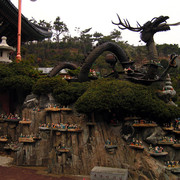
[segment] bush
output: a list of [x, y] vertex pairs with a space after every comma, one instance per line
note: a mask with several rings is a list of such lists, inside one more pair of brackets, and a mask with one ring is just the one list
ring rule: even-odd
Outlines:
[[20, 89], [22, 93], [27, 93], [31, 92], [33, 84], [39, 75], [39, 72], [36, 70], [31, 66], [27, 65], [22, 62], [20, 63], [1, 64], [0, 65], [0, 87], [1, 87], [0, 91], [9, 91], [7, 90], [20, 91]]
[[38, 94], [38, 95], [52, 93], [54, 90], [55, 89], [60, 87], [63, 88], [67, 85], [67, 81], [61, 79], [63, 78], [59, 77], [44, 77], [46, 78], [41, 78], [34, 84], [33, 89], [33, 93]]
[[0, 79], [7, 77], [9, 77], [13, 75], [15, 73], [9, 68], [10, 67], [4, 64], [0, 64]]
[[73, 103], [87, 90], [88, 86], [89, 83], [87, 82], [81, 83], [77, 82], [73, 82], [75, 83], [71, 83], [66, 86], [63, 87], [63, 88], [59, 86], [58, 88], [54, 89], [53, 94], [53, 95], [57, 101], [58, 102], [63, 105], [68, 105]]
[[77, 69], [73, 70], [68, 70], [69, 75], [71, 76], [78, 77], [78, 76], [80, 72], [80, 68], [78, 67]]
[[34, 67], [27, 64], [22, 61], [23, 62], [17, 63], [11, 63], [10, 62], [9, 67], [14, 74], [19, 75], [23, 75], [28, 76], [34, 78], [38, 78], [39, 76], [39, 71], [34, 68]]
[[32, 87], [34, 83], [33, 79], [27, 76], [17, 75], [13, 76], [4, 78], [0, 81], [1, 90], [18, 90], [16, 91], [20, 90], [25, 93], [30, 93], [32, 89]]
[[103, 111], [105, 110], [110, 111], [114, 110], [119, 112], [123, 116], [131, 115], [135, 115], [156, 120], [164, 121], [168, 119], [173, 119], [174, 116], [179, 117], [180, 115], [180, 109], [176, 107], [167, 105], [155, 95], [154, 90], [145, 86], [131, 83], [131, 82], [116, 80], [98, 80], [91, 83], [90, 87], [88, 89], [75, 103], [77, 111], [84, 113], [87, 113], [95, 111]]

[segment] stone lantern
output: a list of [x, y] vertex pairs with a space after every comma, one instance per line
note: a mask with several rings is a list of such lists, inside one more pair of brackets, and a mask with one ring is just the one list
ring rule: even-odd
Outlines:
[[12, 61], [10, 58], [10, 53], [13, 51], [15, 51], [15, 49], [7, 44], [6, 39], [8, 39], [4, 36], [0, 39], [2, 39], [2, 42], [0, 44], [0, 64], [1, 62], [4, 63], [11, 63]]

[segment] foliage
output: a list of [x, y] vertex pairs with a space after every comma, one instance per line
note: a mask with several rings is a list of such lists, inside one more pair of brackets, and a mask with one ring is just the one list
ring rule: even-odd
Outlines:
[[167, 68], [169, 63], [168, 60], [164, 59], [163, 58], [160, 62], [160, 64], [164, 67], [162, 68]]
[[55, 90], [54, 88], [53, 95], [58, 102], [63, 105], [68, 105], [73, 103], [87, 90], [88, 86], [89, 83], [87, 82], [82, 83], [77, 82], [71, 83], [66, 86], [62, 87], [63, 86], [58, 86]]
[[[92, 47], [92, 43], [93, 41], [91, 33], [90, 35], [89, 33], [92, 28], [90, 28], [80, 31], [80, 37], [78, 38], [79, 40], [80, 49], [81, 49], [83, 55], [86, 56], [91, 49]], [[78, 31], [80, 30], [78, 27]]]
[[[42, 25], [43, 27], [47, 27], [52, 30], [54, 41], [50, 39], [39, 42], [29, 42], [22, 46], [22, 55], [25, 61], [33, 65], [43, 66], [44, 67], [48, 67], [56, 65], [60, 61], [64, 61], [75, 62], [80, 65], [85, 57], [88, 55], [92, 48], [96, 44], [100, 44], [104, 42], [110, 41], [118, 43], [122, 48], [128, 55], [131, 60], [135, 61], [136, 64], [139, 65], [141, 64], [143, 60], [147, 59], [148, 53], [146, 46], [136, 46], [128, 44], [128, 41], [124, 42], [120, 41], [122, 37], [121, 35], [121, 31], [114, 29], [110, 34], [106, 36], [99, 32], [96, 32], [93, 34], [90, 32], [92, 28], [88, 28], [80, 31], [80, 28], [76, 27], [76, 31], [79, 36], [71, 36], [65, 23], [61, 20], [59, 16], [58, 16], [53, 23], [42, 20], [38, 22], [33, 19], [32, 22], [38, 25]], [[180, 54], [180, 49], [177, 44], [162, 44], [157, 46], [158, 53], [161, 59], [162, 58], [166, 57], [173, 53]], [[71, 52], [72, 48], [77, 50], [72, 54]], [[99, 68], [95, 66], [94, 69]], [[62, 36], [62, 38], [59, 37]]]
[[35, 81], [39, 76], [39, 72], [34, 68], [22, 62], [21, 63], [17, 63], [5, 64], [0, 64], [0, 83], [1, 91], [13, 90], [14, 91], [20, 91], [25, 93], [29, 93], [32, 89], [32, 87]]
[[0, 64], [0, 78], [2, 81], [2, 78], [8, 77], [13, 75], [13, 72], [10, 68], [10, 67], [4, 64]]
[[78, 76], [80, 72], [80, 67], [79, 67], [74, 70], [68, 70], [69, 75], [73, 77], [74, 75], [74, 77], [78, 77]]
[[176, 107], [172, 107], [167, 105], [156, 96], [152, 89], [147, 88], [146, 86], [134, 84], [126, 81], [111, 80], [105, 79], [107, 80], [99, 80], [92, 82], [88, 89], [76, 102], [76, 109], [80, 112], [87, 113], [95, 111], [102, 111], [106, 110], [108, 111], [115, 110], [122, 114], [122, 116], [130, 115], [130, 114], [162, 121], [168, 119], [172, 119], [180, 115], [180, 109]]
[[53, 24], [53, 28], [55, 31], [54, 40], [59, 43], [60, 41], [60, 35], [65, 32], [68, 32], [69, 31], [66, 25], [63, 21], [62, 22], [59, 16], [58, 16], [54, 22]]
[[33, 93], [38, 94], [38, 95], [52, 93], [54, 89], [58, 88], [59, 87], [64, 88], [66, 86], [67, 82], [68, 81], [62, 80], [62, 78], [58, 76], [55, 77], [45, 77], [38, 79], [38, 81], [34, 84], [33, 89]]
[[179, 54], [180, 54], [180, 50], [177, 44], [168, 44], [170, 45], [166, 44], [161, 44], [163, 45], [157, 45], [157, 50], [159, 53], [160, 51], [162, 55], [163, 54], [165, 56], [169, 56], [169, 55], [174, 53]]
[[21, 75], [15, 75], [13, 76], [3, 78], [0, 82], [1, 90], [1, 91], [4, 90], [4, 91], [6, 90], [10, 90], [19, 91], [23, 92], [27, 94], [31, 92], [33, 84], [34, 84], [34, 82], [32, 78], [27, 76]]
[[22, 61], [23, 62], [17, 63], [13, 63], [9, 64], [9, 68], [13, 71], [13, 73], [17, 75], [21, 75], [28, 76], [32, 78], [37, 78], [39, 77], [39, 73], [37, 69], [32, 66], [27, 64]]

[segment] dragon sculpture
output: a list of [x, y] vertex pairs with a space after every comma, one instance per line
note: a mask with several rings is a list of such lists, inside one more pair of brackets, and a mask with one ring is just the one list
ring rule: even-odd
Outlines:
[[68, 69], [74, 70], [78, 68], [79, 67], [75, 64], [67, 62], [61, 62], [53, 68], [48, 75], [50, 77], [52, 77], [58, 74], [60, 70], [61, 71], [63, 69], [67, 68]]
[[[117, 23], [112, 22], [113, 24], [118, 25], [119, 28], [123, 30], [126, 29], [137, 32], [141, 32], [140, 33], [141, 40], [145, 42], [148, 50], [149, 58], [151, 60], [149, 64], [142, 66], [146, 66], [147, 70], [146, 72], [136, 70], [134, 66], [133, 67], [134, 62], [129, 60], [129, 58], [122, 48], [116, 43], [111, 42], [107, 42], [100, 45], [95, 48], [87, 57], [84, 62], [82, 66], [78, 77], [78, 81], [82, 82], [84, 81], [88, 81], [89, 79], [88, 75], [92, 65], [99, 56], [105, 51], [109, 51], [113, 54], [115, 58], [113, 66], [114, 67], [118, 59], [122, 66], [126, 71], [128, 69], [125, 74], [126, 78], [137, 83], [150, 84], [157, 81], [163, 80], [163, 79], [166, 75], [168, 71], [171, 67], [176, 67], [176, 63], [175, 60], [177, 56], [177, 55], [173, 54], [171, 55], [168, 67], [165, 69], [163, 73], [159, 75], [158, 72], [159, 65], [158, 64], [158, 55], [154, 40], [154, 34], [157, 32], [170, 30], [170, 26], [175, 25], [180, 25], [180, 23], [168, 24], [167, 25], [166, 20], [170, 17], [166, 16], [162, 16], [155, 18], [154, 18], [150, 21], [146, 22], [142, 27], [138, 22], [137, 27], [131, 27], [129, 21], [127, 20], [122, 21], [119, 16], [117, 14], [119, 22]], [[59, 70], [64, 66], [60, 65], [50, 72], [50, 76], [53, 76], [55, 71], [57, 74], [57, 70]], [[74, 68], [75, 68], [74, 64], [70, 65], [71, 64], [68, 65]], [[114, 76], [117, 77], [119, 76]]]
[[118, 23], [111, 22], [114, 24], [119, 26], [118, 27], [122, 30], [127, 29], [136, 32], [140, 32], [140, 37], [143, 42], [145, 42], [149, 53], [149, 59], [154, 61], [158, 61], [158, 55], [154, 40], [154, 38], [153, 38], [155, 34], [156, 33], [158, 32], [170, 30], [170, 26], [180, 25], [180, 22], [172, 24], [168, 24], [167, 25], [166, 20], [170, 18], [167, 16], [161, 16], [153, 18], [152, 20], [147, 22], [142, 26], [137, 22], [137, 27], [131, 27], [129, 22], [128, 20], [124, 20], [124, 23], [120, 18], [118, 14], [117, 14], [119, 21]]

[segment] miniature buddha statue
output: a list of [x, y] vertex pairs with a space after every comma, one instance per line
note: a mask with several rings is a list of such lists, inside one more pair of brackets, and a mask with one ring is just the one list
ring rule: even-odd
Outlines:
[[110, 145], [111, 143], [109, 139], [107, 139], [106, 142], [107, 145]]
[[155, 153], [159, 153], [159, 147], [157, 145], [154, 150], [155, 150]]
[[175, 167], [175, 162], [173, 161], [170, 162], [171, 166], [171, 167]]
[[61, 147], [61, 149], [65, 149], [65, 144], [63, 143]]
[[170, 161], [167, 161], [166, 164], [167, 167], [171, 167]]
[[131, 145], [135, 145], [135, 138], [133, 138], [131, 144]]
[[136, 140], [135, 145], [138, 146], [139, 144], [139, 140]]

